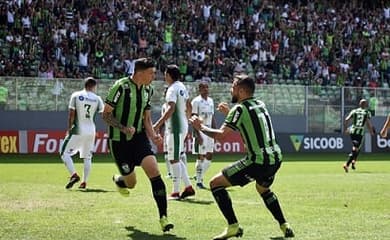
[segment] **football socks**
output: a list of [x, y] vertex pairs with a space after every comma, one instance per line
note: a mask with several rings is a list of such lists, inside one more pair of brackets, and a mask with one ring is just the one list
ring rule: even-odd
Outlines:
[[152, 188], [153, 196], [156, 202], [158, 207], [159, 213], [160, 218], [164, 217], [162, 216], [167, 216], [167, 205], [166, 188], [164, 183], [161, 178], [161, 176], [158, 176], [150, 179]]
[[286, 221], [283, 214], [278, 200], [276, 195], [272, 192], [270, 191], [264, 192], [266, 193], [261, 194], [261, 196], [263, 199], [265, 204], [268, 209], [272, 214], [277, 221], [278, 221], [280, 225], [286, 222]]
[[237, 219], [234, 212], [232, 205], [232, 202], [228, 193], [225, 188], [226, 187], [216, 187], [211, 189], [213, 195], [218, 206], [225, 217], [229, 225], [236, 223], [237, 223]]

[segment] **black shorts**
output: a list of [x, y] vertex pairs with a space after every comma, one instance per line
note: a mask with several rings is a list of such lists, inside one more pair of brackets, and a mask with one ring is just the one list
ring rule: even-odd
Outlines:
[[363, 135], [357, 134], [350, 134], [350, 137], [352, 141], [353, 146], [360, 149], [363, 139]]
[[145, 132], [134, 135], [132, 139], [128, 141], [114, 141], [110, 140], [110, 152], [115, 161], [118, 168], [121, 174], [125, 176], [129, 174], [134, 171], [135, 166], [140, 166], [142, 161], [145, 157], [150, 155], [154, 155], [154, 152], [152, 150], [151, 145], [147, 137]]
[[249, 183], [253, 181], [262, 186], [267, 188], [271, 186], [274, 180], [275, 175], [281, 165], [281, 162], [278, 162], [273, 165], [262, 165], [255, 163], [247, 158], [245, 158], [238, 161], [223, 169], [222, 173], [228, 180], [233, 186], [244, 186]]

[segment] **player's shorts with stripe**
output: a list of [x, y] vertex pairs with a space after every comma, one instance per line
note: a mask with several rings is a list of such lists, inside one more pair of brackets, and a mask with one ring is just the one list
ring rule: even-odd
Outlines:
[[70, 134], [65, 137], [61, 150], [60, 154], [62, 155], [64, 154], [75, 155], [78, 151], [81, 159], [89, 158], [92, 158], [94, 146], [95, 134], [91, 135], [78, 135]]
[[215, 141], [213, 138], [211, 138], [200, 132], [201, 136], [203, 141], [202, 144], [198, 144], [195, 137], [194, 139], [193, 137], [193, 144], [192, 153], [195, 154], [199, 154], [204, 155], [207, 153], [213, 153], [214, 149], [214, 145]]
[[180, 159], [180, 155], [183, 151], [184, 153], [184, 140], [186, 136], [186, 134], [178, 133], [171, 133], [167, 135], [166, 142], [168, 160], [178, 160]]
[[264, 187], [268, 187], [272, 185], [276, 173], [281, 166], [281, 162], [278, 162], [273, 165], [262, 165], [255, 163], [251, 160], [247, 158], [242, 159], [237, 161], [223, 169], [222, 173], [228, 180], [233, 186], [240, 185], [238, 186], [243, 186], [253, 181], [255, 181], [260, 185]]
[[140, 166], [141, 162], [145, 157], [150, 155], [154, 155], [151, 145], [147, 137], [145, 132], [134, 134], [132, 139], [128, 141], [109, 141], [110, 145], [110, 152], [115, 161], [118, 168], [121, 174], [125, 176], [129, 174], [134, 171], [135, 166]]

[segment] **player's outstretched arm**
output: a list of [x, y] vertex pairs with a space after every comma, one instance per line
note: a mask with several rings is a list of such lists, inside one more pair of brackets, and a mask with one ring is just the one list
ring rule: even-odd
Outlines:
[[383, 126], [383, 127], [380, 132], [380, 136], [383, 138], [386, 138], [387, 137], [387, 133], [390, 127], [390, 114], [389, 114]]

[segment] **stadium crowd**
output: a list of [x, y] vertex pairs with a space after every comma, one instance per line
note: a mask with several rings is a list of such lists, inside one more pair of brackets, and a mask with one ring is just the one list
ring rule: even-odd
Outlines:
[[343, 1], [297, 0], [293, 1], [241, 0], [202, 0], [198, 1], [182, 0], [178, 1], [160, 0], [96, 0], [92, 1], [82, 0], [11, 0], [0, 3], [0, 76], [22, 76], [52, 78], [80, 78], [92, 74], [97, 78], [110, 79], [133, 73], [134, 59], [145, 56], [153, 56], [161, 70], [167, 63], [175, 63], [179, 65], [184, 81], [206, 80], [213, 81], [226, 81], [232, 72], [246, 71], [256, 77], [258, 83], [271, 84], [277, 79], [291, 79], [303, 84], [382, 87], [388, 87], [390, 80], [390, 5], [388, 1]]

